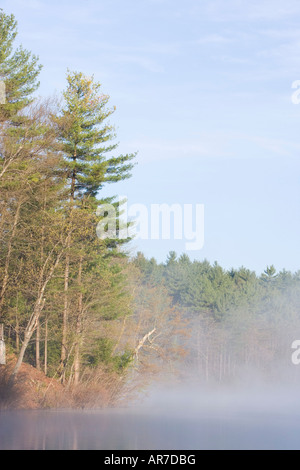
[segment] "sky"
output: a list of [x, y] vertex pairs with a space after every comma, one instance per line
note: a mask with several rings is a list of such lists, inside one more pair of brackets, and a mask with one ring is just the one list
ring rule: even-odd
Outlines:
[[204, 207], [203, 233], [205, 243], [198, 249], [186, 250], [186, 239], [175, 240], [172, 232], [169, 240], [155, 239], [142, 240], [137, 238], [130, 245], [132, 252], [143, 251], [148, 258], [153, 257], [164, 263], [170, 250], [174, 250], [179, 255], [186, 252], [191, 259], [216, 261], [225, 269], [246, 267], [259, 273], [272, 264], [279, 270], [286, 269], [294, 272], [300, 269], [300, 221], [299, 217], [300, 199], [299, 183], [300, 173], [300, 105], [296, 96], [296, 81], [300, 79], [300, 2], [296, 0], [184, 0], [62, 0], [2, 0], [1, 5], [6, 14], [13, 13], [18, 21], [18, 34], [16, 43], [37, 54], [43, 67], [39, 94], [45, 96], [60, 95], [65, 88], [67, 69], [93, 75], [102, 85], [102, 91], [110, 96], [109, 104], [117, 107], [110, 120], [116, 127], [119, 154], [138, 152], [131, 179], [104, 189], [107, 195], [119, 194], [128, 198], [128, 207], [139, 204], [147, 208], [151, 224], [151, 208], [153, 204], [188, 205], [194, 210], [198, 204]]

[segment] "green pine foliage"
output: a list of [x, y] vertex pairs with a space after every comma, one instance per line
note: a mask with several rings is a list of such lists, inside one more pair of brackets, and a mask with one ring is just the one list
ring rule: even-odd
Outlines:
[[177, 257], [176, 253], [170, 251], [165, 263], [158, 264], [151, 259], [147, 260], [142, 253], [138, 253], [133, 260], [134, 265], [140, 269], [145, 282], [157, 285], [164, 283], [173, 299], [173, 304], [188, 309], [192, 315], [209, 316], [219, 321], [226, 318], [227, 314], [235, 309], [246, 308], [258, 311], [262, 309], [270, 302], [276, 302], [276, 298], [282, 294], [288, 295], [291, 291], [297, 292], [300, 287], [298, 272], [294, 273], [283, 270], [277, 273], [274, 266], [269, 267], [260, 275], [242, 266], [238, 269], [225, 270], [216, 262], [212, 264], [206, 260], [200, 261], [191, 261], [186, 254]]
[[112, 142], [115, 138], [114, 127], [108, 123], [108, 119], [116, 108], [106, 108], [110, 97], [101, 93], [101, 85], [94, 81], [93, 77], [87, 77], [77, 72], [69, 72], [67, 76], [68, 89], [63, 93], [64, 104], [60, 117], [54, 117], [58, 130], [59, 137], [62, 143], [62, 150], [64, 154], [64, 160], [70, 187], [70, 194], [72, 199], [81, 198], [96, 198], [99, 190], [103, 188], [104, 184], [116, 182], [128, 178], [133, 167], [132, 161], [136, 154], [114, 156], [112, 153], [116, 151], [118, 145]]
[[17, 114], [32, 102], [32, 95], [39, 87], [38, 77], [41, 70], [38, 57], [20, 46], [15, 49], [14, 45], [17, 34], [17, 22], [13, 14], [7, 15], [1, 9], [0, 14], [0, 80], [4, 82], [6, 94], [6, 103], [1, 106], [0, 121], [6, 120], [19, 121]]

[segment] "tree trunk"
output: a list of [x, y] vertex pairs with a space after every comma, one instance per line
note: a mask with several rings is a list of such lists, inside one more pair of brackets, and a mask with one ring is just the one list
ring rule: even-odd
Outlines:
[[65, 370], [67, 354], [67, 348], [68, 326], [68, 317], [69, 301], [68, 297], [69, 279], [69, 271], [70, 261], [69, 256], [67, 254], [66, 259], [64, 279], [64, 303], [63, 318], [62, 333], [61, 356], [61, 369], [62, 373], [61, 378], [62, 383], [66, 382], [65, 381]]
[[51, 258], [51, 252], [48, 256], [41, 270], [40, 277], [40, 287], [38, 295], [33, 312], [26, 327], [24, 335], [24, 339], [18, 356], [17, 362], [12, 372], [11, 377], [12, 381], [18, 373], [23, 361], [24, 355], [33, 334], [35, 330], [42, 311], [45, 303], [44, 293], [47, 286], [49, 282], [52, 278], [54, 272], [58, 265], [62, 255], [63, 251], [61, 251], [57, 256], [50, 269], [49, 270], [47, 277], [43, 280], [46, 267], [49, 262]]
[[16, 364], [11, 375], [12, 380], [17, 375], [19, 371], [23, 361], [25, 352], [27, 348], [33, 334], [36, 328], [39, 316], [44, 306], [45, 300], [40, 296], [36, 303], [33, 313], [29, 322], [25, 330], [23, 343], [22, 344]]
[[18, 314], [16, 311], [16, 352], [19, 353], [20, 346], [20, 342], [19, 327], [19, 323]]
[[[71, 200], [75, 201], [75, 197], [76, 179], [76, 172], [75, 168], [73, 168], [71, 180]], [[74, 154], [72, 158], [74, 163], [77, 159], [77, 148], [75, 144]]]
[[36, 331], [36, 369], [39, 370], [41, 369], [40, 364], [40, 322], [41, 321], [37, 320]]
[[0, 365], [5, 365], [6, 363], [6, 350], [4, 338], [4, 325], [2, 324], [0, 324]]
[[11, 235], [8, 244], [8, 249], [6, 257], [4, 269], [4, 273], [2, 285], [0, 293], [0, 308], [1, 308], [4, 302], [5, 294], [8, 284], [9, 280], [9, 268], [12, 251], [12, 243], [15, 236], [16, 231], [19, 219], [20, 211], [22, 203], [23, 202], [19, 202], [15, 213], [13, 225]]
[[[74, 385], [78, 385], [80, 377], [80, 355], [82, 328], [82, 315], [83, 299], [83, 295], [80, 290], [78, 301], [78, 313], [76, 325], [76, 342], [75, 346], [74, 369]], [[82, 279], [82, 271], [83, 257], [81, 256], [80, 258], [78, 276], [78, 283], [79, 289], [81, 289]]]
[[76, 327], [76, 342], [75, 347], [74, 368], [74, 385], [78, 385], [80, 377], [80, 345], [81, 327], [81, 323], [80, 316], [78, 316]]
[[46, 318], [45, 323], [45, 333], [44, 350], [44, 371], [45, 375], [47, 375], [47, 371], [48, 353], [48, 318]]

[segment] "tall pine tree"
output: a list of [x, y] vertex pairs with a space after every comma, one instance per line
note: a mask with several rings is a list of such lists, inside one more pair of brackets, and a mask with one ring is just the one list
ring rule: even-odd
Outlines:
[[[108, 119], [115, 110], [106, 108], [110, 97], [101, 93], [101, 85], [89, 77], [77, 72], [69, 72], [67, 76], [67, 88], [63, 95], [64, 103], [60, 116], [54, 117], [64, 158], [64, 168], [67, 177], [69, 189], [69, 202], [66, 213], [69, 220], [70, 229], [68, 243], [68, 250], [65, 258], [64, 281], [64, 297], [61, 360], [62, 379], [64, 382], [67, 362], [70, 358], [70, 350], [74, 350], [73, 362], [74, 382], [78, 384], [80, 369], [80, 353], [83, 341], [84, 294], [85, 290], [84, 286], [85, 282], [91, 283], [91, 273], [93, 272], [95, 282], [103, 282], [103, 275], [107, 276], [108, 259], [103, 270], [103, 261], [109, 255], [109, 247], [119, 245], [116, 239], [111, 246], [109, 242], [97, 239], [95, 210], [101, 201], [98, 194], [105, 184], [119, 181], [129, 177], [133, 165], [132, 161], [136, 154], [132, 154], [113, 156], [118, 146], [113, 141], [115, 137], [114, 128], [109, 124]], [[91, 262], [92, 258], [99, 259], [97, 272], [94, 267], [91, 271]], [[70, 330], [77, 332], [74, 337], [70, 343]], [[72, 283], [76, 285], [75, 294], [75, 300], [72, 291]], [[71, 306], [76, 305], [76, 311], [71, 312]], [[72, 320], [73, 315], [73, 327], [69, 328]], [[89, 244], [89, 252], [84, 248]], [[80, 219], [81, 228], [77, 227]], [[100, 299], [94, 302], [99, 305]]]
[[0, 117], [0, 121], [15, 120], [18, 112], [26, 107], [32, 100], [32, 95], [37, 89], [39, 85], [38, 78], [42, 66], [38, 62], [38, 57], [21, 46], [14, 48], [14, 45], [17, 34], [17, 22], [13, 14], [7, 15], [1, 9], [0, 14], [0, 81], [4, 82], [5, 86], [5, 103], [1, 105]]

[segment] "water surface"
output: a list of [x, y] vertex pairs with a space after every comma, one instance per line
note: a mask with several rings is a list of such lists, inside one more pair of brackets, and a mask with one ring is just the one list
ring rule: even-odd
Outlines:
[[300, 449], [300, 408], [297, 390], [275, 390], [270, 389], [262, 391], [251, 390], [247, 393], [236, 392], [208, 393], [201, 394], [193, 390], [167, 391], [156, 391], [144, 403], [123, 409], [73, 411], [69, 410], [47, 411], [6, 411], [0, 413], [0, 449], [15, 450], [49, 450], [63, 449], [68, 450], [148, 450], [255, 449]]

